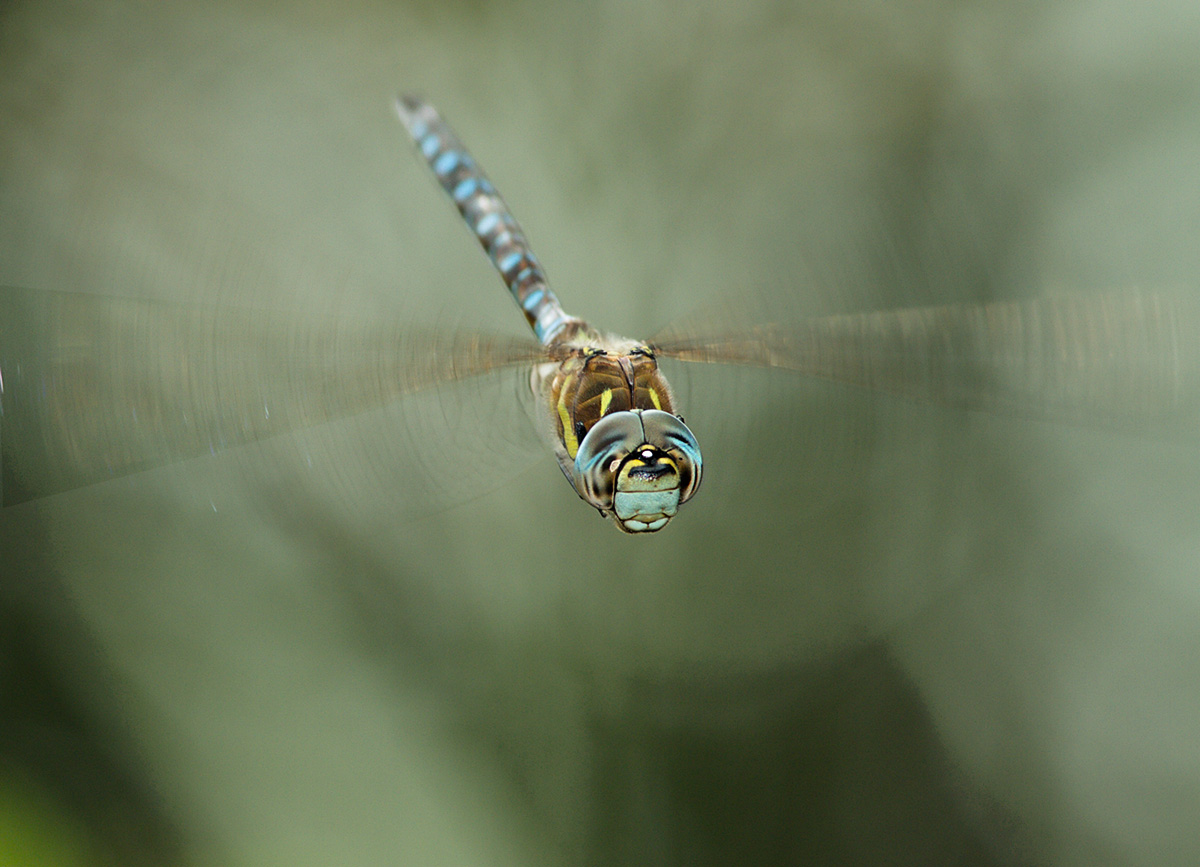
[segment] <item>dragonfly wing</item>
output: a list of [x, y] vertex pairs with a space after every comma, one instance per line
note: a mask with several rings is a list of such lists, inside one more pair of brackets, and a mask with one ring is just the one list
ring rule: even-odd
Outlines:
[[842, 383], [952, 407], [1155, 434], [1195, 436], [1200, 432], [1200, 301], [1192, 296], [1161, 293], [1136, 293], [1098, 296], [1062, 295], [980, 305], [956, 305], [814, 318], [792, 326], [766, 325], [711, 339], [666, 332], [651, 344], [663, 355], [691, 362], [744, 364], [788, 369]]
[[0, 455], [4, 506], [359, 414], [391, 403], [411, 392], [545, 357], [529, 339], [416, 331], [394, 320], [334, 318], [308, 322], [276, 312], [222, 307], [208, 309], [137, 300], [0, 287]]

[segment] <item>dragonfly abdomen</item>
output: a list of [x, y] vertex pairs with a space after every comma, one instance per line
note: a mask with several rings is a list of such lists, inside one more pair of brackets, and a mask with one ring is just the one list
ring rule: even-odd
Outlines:
[[439, 184], [451, 198], [468, 226], [475, 235], [517, 302], [538, 339], [545, 345], [554, 341], [575, 319], [567, 315], [548, 285], [544, 271], [531, 250], [522, 230], [497, 191], [454, 133], [432, 106], [415, 97], [404, 96], [397, 99], [397, 108], [401, 119], [431, 168]]

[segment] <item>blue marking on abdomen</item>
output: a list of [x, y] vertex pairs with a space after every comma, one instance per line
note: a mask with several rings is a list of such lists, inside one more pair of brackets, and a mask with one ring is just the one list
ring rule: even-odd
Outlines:
[[521, 262], [525, 255], [522, 251], [518, 250], [508, 254], [501, 259], [496, 260], [496, 264], [502, 274], [507, 274], [507, 272], [513, 269]]
[[486, 179], [474, 174], [463, 180], [453, 189], [452, 196], [460, 205], [477, 193], [488, 194], [494, 193], [494, 189]]
[[422, 153], [428, 162], [433, 160], [433, 159], [441, 149], [442, 144], [442, 140], [436, 133], [430, 132], [424, 138], [419, 141], [419, 146]]
[[496, 224], [503, 219], [502, 215], [494, 211], [487, 213], [482, 217], [472, 227], [474, 232], [482, 238], [492, 232]]
[[449, 150], [437, 157], [433, 165], [435, 173], [440, 176], [448, 174], [456, 169], [464, 160], [464, 155], [460, 152], [453, 150]]
[[542, 302], [545, 296], [545, 292], [541, 289], [537, 289], [529, 294], [522, 305], [523, 309], [528, 312], [533, 313]]
[[503, 230], [495, 234], [488, 246], [488, 254], [493, 260], [498, 262], [507, 248], [522, 246], [521, 239], [511, 224], [506, 221], [506, 225]]

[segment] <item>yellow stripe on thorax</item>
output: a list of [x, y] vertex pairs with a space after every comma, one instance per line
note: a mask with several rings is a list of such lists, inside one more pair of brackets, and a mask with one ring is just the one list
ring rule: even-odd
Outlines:
[[648, 390], [652, 401], [656, 409], [661, 411], [662, 407], [659, 396], [654, 388], [649, 388]]
[[601, 400], [599, 414], [602, 418], [606, 414], [612, 400], [613, 394], [612, 389], [609, 388], [604, 390], [601, 396]]
[[574, 431], [574, 427], [566, 403], [568, 393], [571, 393], [574, 377], [573, 373], [565, 378], [560, 389], [557, 410], [562, 426], [562, 437], [564, 446], [570, 458], [574, 459], [578, 451], [579, 444]]

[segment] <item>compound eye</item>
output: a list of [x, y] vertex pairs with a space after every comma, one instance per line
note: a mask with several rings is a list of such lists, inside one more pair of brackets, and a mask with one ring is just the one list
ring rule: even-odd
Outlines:
[[667, 453], [675, 460], [680, 476], [680, 504], [693, 497], [699, 487], [702, 474], [702, 457], [696, 438], [680, 417], [656, 410], [645, 410], [641, 414], [645, 442]]
[[611, 412], [595, 423], [581, 442], [575, 458], [572, 482], [581, 498], [603, 511], [612, 510], [616, 479], [616, 471], [627, 456], [645, 442], [641, 419], [638, 414], [630, 411]]

